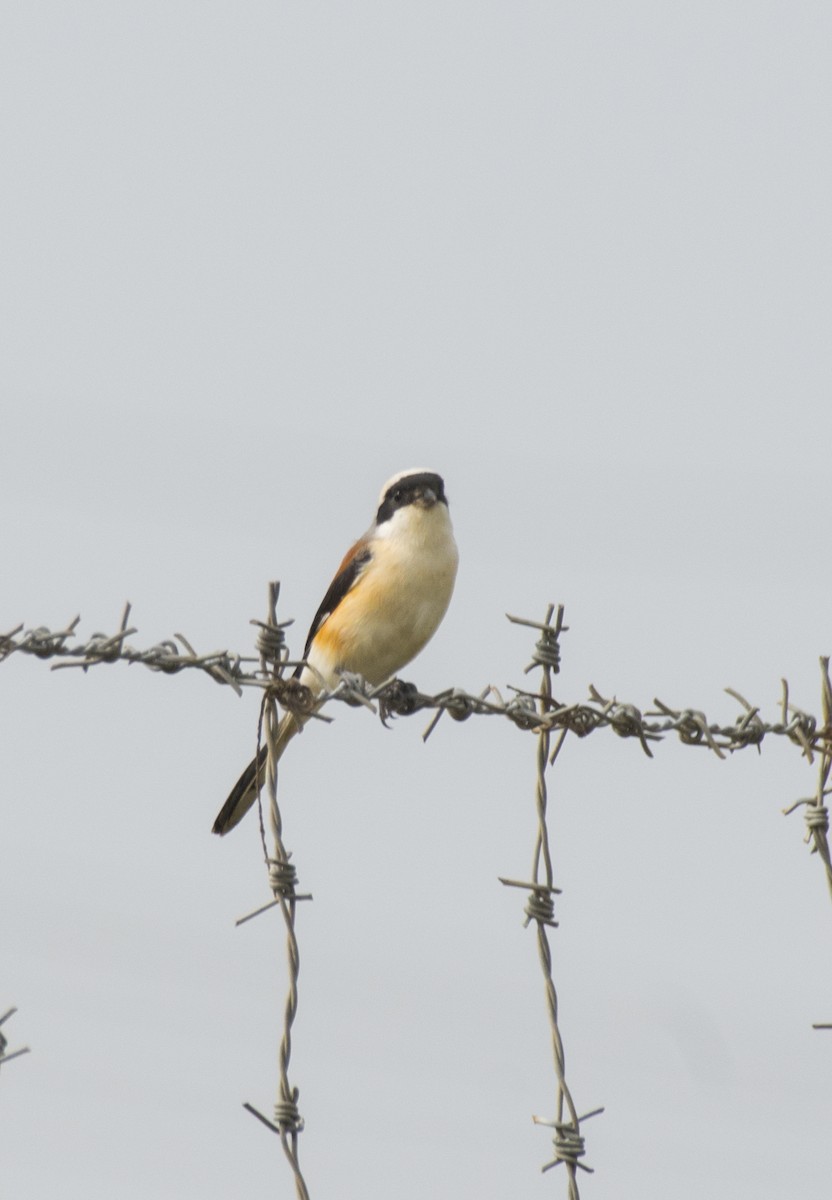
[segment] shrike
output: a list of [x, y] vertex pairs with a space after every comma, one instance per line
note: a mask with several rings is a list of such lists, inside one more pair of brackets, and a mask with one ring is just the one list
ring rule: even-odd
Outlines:
[[[298, 667], [294, 675], [317, 694], [336, 688], [342, 671], [359, 674], [373, 687], [391, 678], [423, 649], [438, 627], [450, 602], [459, 561], [442, 477], [427, 469], [410, 469], [395, 476], [383, 487], [374, 524], [347, 552], [313, 620], [304, 651], [305, 666]], [[234, 828], [253, 804], [265, 779], [266, 747], [242, 774], [216, 819], [212, 832], [222, 835]], [[287, 713], [280, 721], [277, 737], [278, 759], [306, 719]]]

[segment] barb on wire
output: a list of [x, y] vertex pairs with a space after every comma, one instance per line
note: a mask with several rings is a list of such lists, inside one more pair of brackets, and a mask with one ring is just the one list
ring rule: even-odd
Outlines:
[[829, 813], [825, 803], [826, 797], [832, 793], [829, 783], [830, 770], [832, 770], [832, 687], [829, 671], [829, 657], [820, 657], [822, 729], [818, 731], [814, 719], [788, 705], [788, 691], [784, 680], [784, 709], [795, 712], [801, 719], [801, 732], [800, 741], [811, 758], [811, 743], [809, 739], [808, 728], [810, 721], [819, 756], [818, 780], [815, 794], [811, 797], [800, 799], [782, 811], [787, 815], [805, 805], [804, 817], [807, 828], [805, 841], [812, 846], [811, 853], [817, 853], [824, 865], [828, 890], [832, 898], [832, 859], [827, 835], [829, 830]]
[[[30, 1052], [30, 1048], [27, 1046], [8, 1053], [5, 1051], [8, 1045], [8, 1041], [1, 1029], [0, 1032], [0, 1066], [9, 1062]], [[0, 1027], [17, 1012], [17, 1007], [12, 1007], [5, 1012], [0, 1018]]]
[[560, 671], [560, 651], [559, 638], [561, 633], [569, 631], [563, 623], [564, 608], [561, 604], [558, 608], [555, 624], [551, 626], [549, 618], [555, 606], [550, 606], [550, 612], [546, 620], [542, 623], [507, 614], [507, 618], [511, 623], [540, 631], [540, 637], [533, 650], [532, 660], [523, 671], [527, 674], [537, 666], [548, 668], [556, 675]]

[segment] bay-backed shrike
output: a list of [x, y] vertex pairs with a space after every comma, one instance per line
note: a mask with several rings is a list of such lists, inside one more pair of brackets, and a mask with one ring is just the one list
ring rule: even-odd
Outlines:
[[[347, 552], [313, 620], [304, 651], [305, 664], [296, 668], [295, 677], [317, 694], [335, 689], [343, 671], [360, 675], [373, 687], [391, 678], [423, 649], [438, 627], [449, 605], [459, 562], [442, 477], [427, 469], [410, 469], [395, 476], [383, 487], [374, 524]], [[215, 820], [213, 832], [222, 835], [234, 828], [253, 804], [265, 779], [266, 747], [244, 771]], [[280, 721], [276, 742], [278, 759], [306, 719], [287, 713]]]

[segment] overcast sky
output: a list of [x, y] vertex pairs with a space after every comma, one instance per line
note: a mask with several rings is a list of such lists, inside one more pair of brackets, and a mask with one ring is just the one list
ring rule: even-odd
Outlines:
[[[523, 685], [532, 639], [505, 621], [506, 611], [541, 619], [550, 600], [567, 605], [559, 699], [585, 700], [589, 684], [647, 709], [655, 698], [732, 721], [731, 685], [776, 719], [783, 675], [798, 706], [819, 712], [818, 655], [832, 651], [830, 501], [832, 8], [823, 2], [579, 3], [9, 3], [0, 16], [0, 495], [3, 535], [0, 623], [113, 631], [129, 598], [139, 646], [182, 632], [201, 650], [249, 651], [269, 579], [278, 578], [296, 652], [345, 547], [370, 524], [381, 483], [403, 467], [428, 465], [444, 474], [462, 560], [454, 601], [438, 636], [405, 674], [424, 689]], [[254, 817], [223, 841], [210, 835], [211, 821], [256, 743], [257, 702], [192, 673], [168, 678], [126, 665], [50, 673], [48, 664], [18, 655], [0, 666], [0, 1010], [20, 1008], [3, 1033], [33, 1052], [2, 1070], [0, 1141], [4, 1193], [16, 1200], [295, 1195], [278, 1142], [240, 1106], [272, 1107], [286, 978], [282, 928], [274, 912], [236, 930], [234, 919], [268, 898]], [[832, 911], [821, 867], [781, 809], [814, 789], [815, 772], [786, 741], [722, 761], [669, 740], [652, 760], [608, 731], [567, 743], [549, 780], [559, 928], [551, 937], [569, 1081], [579, 1112], [606, 1107], [588, 1126], [583, 1198], [829, 1197], [832, 1036], [810, 1027], [832, 1019]], [[340, 705], [333, 725], [312, 727], [291, 747], [280, 776], [286, 838], [311, 903], [300, 910], [301, 981], [292, 1070], [307, 1123], [300, 1154], [312, 1196], [357, 1200], [566, 1196], [565, 1169], [541, 1176], [551, 1139], [530, 1117], [553, 1115], [555, 1084], [534, 931], [522, 929], [522, 897], [496, 880], [528, 876], [534, 839], [534, 738], [501, 721], [444, 722], [423, 746], [424, 717], [380, 724]]]

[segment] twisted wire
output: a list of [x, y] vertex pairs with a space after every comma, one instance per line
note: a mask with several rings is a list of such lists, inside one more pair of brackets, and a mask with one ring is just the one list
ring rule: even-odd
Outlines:
[[[543, 704], [541, 693], [512, 689], [515, 694], [505, 701], [491, 684], [477, 695], [455, 686], [431, 695], [420, 691], [414, 684], [395, 680], [373, 689], [342, 686], [323, 696], [324, 701], [375, 706], [383, 721], [429, 711], [435, 715], [424, 736], [430, 736], [444, 712], [461, 721], [473, 716], [505, 718], [523, 731], [566, 730], [581, 738], [608, 727], [619, 737], [636, 739], [647, 757], [652, 757], [651, 745], [674, 733], [683, 744], [708, 749], [721, 758], [750, 746], [760, 747], [767, 737], [785, 737], [798, 746], [809, 761], [832, 750], [832, 723], [789, 705], [786, 694], [781, 719], [767, 721], [732, 688], [724, 689], [746, 709], [732, 722], [712, 722], [699, 709], [676, 708], [656, 697], [653, 711], [605, 697], [590, 683], [588, 701], [563, 703], [549, 695]], [[239, 694], [250, 686], [268, 692], [288, 711], [322, 720], [321, 697], [292, 677], [274, 673], [264, 653], [277, 654], [281, 671], [299, 664], [287, 658], [283, 632], [290, 623], [253, 622], [267, 632], [256, 658], [223, 650], [199, 655], [182, 634], [141, 650], [125, 641], [138, 631], [126, 624], [130, 608], [127, 604], [119, 631], [113, 635], [96, 633], [85, 641], [74, 639], [79, 617], [57, 633], [42, 627], [27, 630], [21, 625], [0, 636], [0, 664], [17, 653], [55, 660], [52, 669], [80, 668], [85, 671], [102, 664], [137, 663], [157, 672], [174, 673], [189, 669], [205, 672], [218, 683], [232, 687]], [[541, 629], [543, 624], [511, 617], [512, 622]]]

